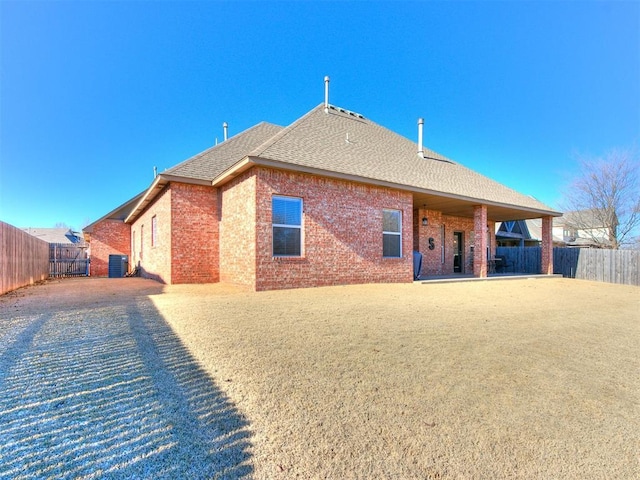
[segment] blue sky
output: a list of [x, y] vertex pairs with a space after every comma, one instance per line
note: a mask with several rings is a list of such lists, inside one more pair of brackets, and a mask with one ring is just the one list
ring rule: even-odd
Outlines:
[[640, 141], [640, 2], [287, 2], [108, 2], [0, 1], [0, 220], [17, 226], [50, 227], [61, 221], [78, 229], [102, 216], [151, 185], [154, 165], [160, 172], [222, 140], [222, 123], [227, 121], [231, 136], [261, 121], [287, 125], [323, 101], [323, 76], [331, 76], [331, 103], [354, 111], [410, 139], [417, 139], [416, 118], [425, 117], [425, 145], [452, 159], [556, 208], [565, 184], [577, 170], [576, 153], [598, 155], [614, 147], [637, 146]]

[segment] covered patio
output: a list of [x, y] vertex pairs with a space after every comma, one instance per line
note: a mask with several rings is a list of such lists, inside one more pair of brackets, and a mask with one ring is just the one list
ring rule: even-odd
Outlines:
[[479, 278], [501, 278], [514, 276], [515, 272], [507, 272], [496, 256], [495, 222], [536, 218], [542, 218], [542, 265], [539, 274], [548, 275], [553, 273], [552, 215], [545, 211], [512, 205], [507, 203], [487, 202], [479, 203], [478, 200], [462, 196], [437, 192], [420, 191], [413, 193], [413, 250], [420, 253], [421, 265], [417, 271], [421, 280]]

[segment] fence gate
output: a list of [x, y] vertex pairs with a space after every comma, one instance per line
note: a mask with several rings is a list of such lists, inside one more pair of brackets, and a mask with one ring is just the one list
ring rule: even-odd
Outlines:
[[50, 263], [49, 273], [51, 277], [84, 276], [89, 276], [89, 262], [86, 245], [75, 245], [69, 244], [49, 243], [49, 255]]

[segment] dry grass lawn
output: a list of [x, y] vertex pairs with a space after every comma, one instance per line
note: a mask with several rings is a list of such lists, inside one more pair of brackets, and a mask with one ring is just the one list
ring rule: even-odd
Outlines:
[[254, 477], [268, 478], [640, 478], [640, 288], [549, 277], [544, 279], [442, 284], [372, 285], [251, 293], [220, 285], [166, 287], [163, 294], [151, 297], [155, 305], [194, 356], [248, 418], [252, 429]]
[[369, 285], [255, 293], [224, 285], [161, 286], [151, 280], [135, 279], [77, 279], [26, 288], [0, 298], [0, 478], [99, 478], [104, 475], [143, 478], [377, 478], [400, 479], [569, 478], [640, 478], [640, 288], [557, 278], [440, 284]]

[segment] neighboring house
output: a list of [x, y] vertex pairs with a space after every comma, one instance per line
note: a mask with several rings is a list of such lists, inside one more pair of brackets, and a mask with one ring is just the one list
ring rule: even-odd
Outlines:
[[609, 231], [602, 219], [603, 215], [594, 210], [583, 210], [579, 211], [573, 211], [564, 213], [561, 217], [554, 219], [553, 228], [554, 235], [562, 238], [564, 246], [580, 247], [611, 248], [611, 243], [609, 235]]
[[61, 244], [82, 246], [84, 244], [84, 240], [82, 232], [75, 232], [68, 228], [35, 228], [29, 227], [27, 228], [22, 228], [23, 231], [48, 243], [53, 244]]
[[325, 102], [285, 128], [263, 122], [159, 174], [146, 191], [85, 228], [92, 245], [92, 275], [105, 275], [109, 254], [130, 255], [129, 266], [138, 266], [142, 275], [168, 283], [230, 282], [261, 290], [361, 283], [406, 282], [413, 281], [413, 250], [423, 253], [421, 276], [461, 274], [487, 275], [487, 257], [495, 252], [495, 222], [514, 219], [543, 218], [543, 273], [552, 273], [551, 219], [559, 214], [538, 201], [495, 182], [422, 146], [422, 126], [420, 121], [417, 144], [357, 114]]
[[81, 232], [76, 232], [67, 228], [23, 228], [24, 231], [33, 236], [45, 241], [49, 244], [49, 273], [50, 277], [88, 275], [89, 254], [88, 250], [89, 246], [85, 240]]
[[511, 247], [539, 247], [541, 242], [539, 236], [532, 235], [532, 231], [535, 231], [534, 220], [510, 220], [512, 221], [498, 222], [496, 225], [496, 241], [498, 246]]
[[[568, 212], [559, 217], [553, 218], [553, 244], [558, 247], [605, 248], [610, 247], [609, 234], [609, 229], [598, 225], [602, 224], [591, 211], [582, 211], [580, 212]], [[541, 245], [542, 231], [542, 223], [540, 219], [521, 220], [500, 222], [496, 224], [496, 239], [498, 246], [537, 247]]]
[[[500, 222], [496, 223], [496, 240], [498, 246], [513, 247], [540, 247], [542, 242], [542, 223], [541, 219], [528, 219], [526, 220], [520, 220]], [[565, 246], [562, 237], [556, 235], [556, 230], [555, 225], [559, 217], [553, 217], [553, 227], [552, 240], [554, 246]]]

